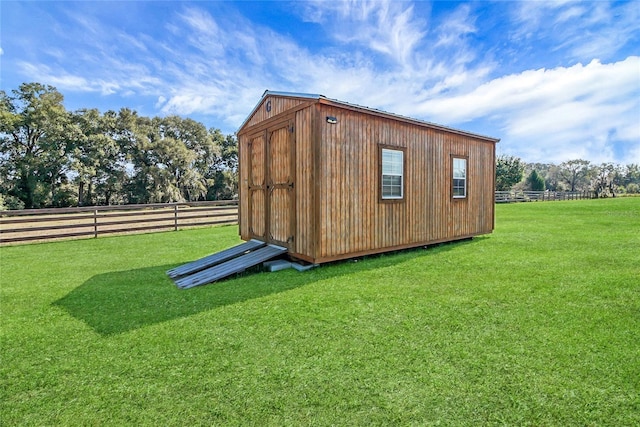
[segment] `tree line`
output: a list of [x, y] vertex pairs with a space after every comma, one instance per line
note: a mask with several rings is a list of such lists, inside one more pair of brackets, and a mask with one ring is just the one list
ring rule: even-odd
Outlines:
[[558, 165], [542, 163], [525, 163], [519, 157], [505, 155], [496, 157], [496, 190], [501, 191], [515, 190], [552, 191], [593, 191], [597, 197], [614, 197], [620, 194], [640, 194], [640, 165], [634, 164], [621, 165], [612, 163], [593, 164], [587, 160], [577, 159], [563, 162]]
[[[177, 116], [147, 118], [128, 108], [102, 113], [95, 109], [81, 109], [70, 113], [63, 105], [63, 96], [55, 87], [38, 83], [24, 83], [9, 94], [0, 90], [0, 209], [11, 209], [145, 203], [158, 203], [229, 199], [238, 196], [238, 156], [237, 141], [234, 135], [223, 135], [219, 129], [207, 129], [203, 124]], [[525, 163], [517, 156], [498, 156], [496, 163], [496, 190], [594, 191], [600, 197], [629, 193], [640, 193], [640, 165], [593, 164], [583, 159], [570, 160], [559, 164]]]
[[12, 209], [143, 203], [158, 203], [229, 199], [237, 196], [237, 141], [234, 135], [223, 135], [219, 129], [208, 129], [201, 123], [177, 116], [145, 118], [129, 108], [101, 113], [96, 109], [82, 109], [70, 112], [63, 105], [63, 96], [55, 87], [38, 83], [25, 83], [9, 93], [0, 90], [0, 209]]

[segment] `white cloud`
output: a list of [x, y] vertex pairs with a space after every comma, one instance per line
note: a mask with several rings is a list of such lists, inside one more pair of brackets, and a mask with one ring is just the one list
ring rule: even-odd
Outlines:
[[213, 17], [203, 10], [195, 8], [188, 8], [179, 16], [191, 31], [187, 36], [186, 42], [191, 46], [197, 48], [207, 55], [219, 55], [224, 53], [224, 45], [220, 42], [224, 40], [225, 35], [219, 28]]
[[464, 37], [469, 34], [477, 32], [477, 30], [474, 24], [474, 19], [471, 15], [470, 5], [464, 4], [449, 15], [439, 27], [439, 32], [438, 39], [436, 43], [436, 47], [445, 46], [459, 45]]
[[37, 81], [46, 82], [46, 84], [55, 86], [59, 89], [64, 89], [83, 92], [88, 91], [95, 91], [84, 77], [70, 74], [63, 71], [54, 73], [50, 67], [38, 63], [38, 65], [26, 62], [19, 62], [18, 64], [24, 74], [29, 75], [33, 80]]
[[586, 10], [582, 5], [572, 5], [565, 10], [560, 12], [557, 16], [555, 20], [556, 24], [560, 24], [582, 16], [585, 14]]
[[544, 161], [565, 161], [568, 153], [575, 153], [571, 158], [586, 157], [600, 161], [613, 161], [620, 155], [610, 150], [610, 137], [613, 133], [617, 139], [617, 152], [623, 152], [630, 156], [638, 152], [634, 147], [640, 143], [640, 80], [638, 76], [640, 57], [630, 57], [623, 61], [610, 64], [602, 64], [595, 60], [585, 66], [578, 64], [569, 68], [561, 67], [549, 70], [533, 70], [494, 79], [463, 95], [432, 99], [418, 107], [419, 113], [425, 118], [439, 122], [460, 124], [477, 119], [491, 118], [494, 123], [500, 123], [504, 143], [519, 147], [529, 160]]
[[512, 11], [512, 18], [516, 24], [511, 31], [511, 37], [516, 40], [547, 45], [550, 50], [565, 52], [566, 58], [578, 61], [584, 61], [596, 58], [608, 58], [631, 42], [638, 31], [638, 23], [640, 19], [640, 9], [636, 1], [617, 3], [602, 1], [583, 2], [563, 1], [552, 2], [546, 1], [524, 1], [515, 3], [516, 7]]
[[[254, 23], [237, 14], [207, 12], [203, 6], [186, 7], [161, 24], [163, 36], [130, 32], [80, 14], [74, 18], [87, 37], [72, 51], [49, 47], [51, 62], [21, 61], [21, 72], [33, 79], [57, 86], [62, 91], [92, 92], [108, 96], [148, 96], [157, 113], [208, 116], [227, 133], [237, 129], [265, 89], [318, 93], [342, 100], [447, 125], [460, 127], [503, 138], [499, 149], [522, 157], [528, 161], [560, 161], [581, 157], [594, 161], [619, 160], [623, 156], [638, 160], [640, 140], [638, 59], [592, 61], [595, 52], [616, 50], [612, 43], [624, 44], [637, 30], [638, 11], [629, 10], [614, 23], [607, 24], [614, 14], [621, 14], [626, 9], [589, 3], [559, 2], [524, 2], [513, 4], [515, 25], [501, 23], [500, 31], [511, 32], [511, 38], [500, 38], [500, 43], [512, 43], [512, 39], [526, 39], [530, 49], [547, 25], [555, 28], [543, 34], [558, 34], [551, 48], [589, 58], [574, 65], [535, 69], [518, 68], [501, 77], [505, 65], [493, 57], [500, 48], [493, 46], [488, 51], [478, 48], [483, 23], [475, 4], [460, 4], [434, 22], [425, 6], [388, 1], [313, 1], [300, 4], [305, 21], [320, 24], [322, 45], [305, 47], [286, 31]], [[589, 32], [594, 28], [606, 25], [614, 30]], [[518, 51], [519, 43], [509, 45], [510, 51]]]
[[307, 21], [319, 23], [325, 27], [328, 34], [342, 43], [360, 45], [385, 55], [401, 66], [409, 65], [417, 47], [426, 34], [426, 21], [415, 16], [413, 5], [402, 2], [394, 2], [389, 0], [377, 1], [359, 1], [311, 1], [305, 3], [304, 17]]
[[22, 73], [34, 81], [45, 82], [62, 91], [85, 92], [93, 92], [108, 95], [130, 91], [135, 88], [137, 93], [147, 94], [161, 84], [161, 79], [151, 76], [144, 66], [120, 62], [113, 58], [102, 60], [103, 64], [90, 64], [104, 69], [108, 71], [96, 70], [91, 79], [82, 76], [80, 72], [72, 73], [60, 67], [52, 67], [39, 63], [32, 63], [19, 60], [18, 65]]
[[632, 164], [630, 163], [640, 164], [640, 143], [633, 146], [631, 146], [628, 156], [627, 161], [623, 162], [626, 164]]

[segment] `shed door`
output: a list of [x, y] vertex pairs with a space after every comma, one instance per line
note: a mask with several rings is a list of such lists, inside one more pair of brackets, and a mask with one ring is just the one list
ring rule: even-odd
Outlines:
[[260, 134], [254, 135], [250, 138], [248, 145], [249, 176], [248, 189], [248, 224], [251, 237], [264, 241], [266, 240], [265, 232], [266, 228], [266, 211], [265, 207], [266, 199], [266, 175], [265, 170], [266, 146], [265, 135], [262, 131]]
[[250, 174], [249, 189], [249, 229], [252, 237], [292, 249], [294, 239], [295, 219], [295, 148], [293, 126], [292, 121], [287, 121], [252, 136], [249, 145]]

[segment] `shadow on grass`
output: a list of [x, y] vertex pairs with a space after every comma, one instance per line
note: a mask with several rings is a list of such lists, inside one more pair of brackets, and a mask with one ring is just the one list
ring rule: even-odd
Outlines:
[[236, 279], [231, 279], [207, 286], [203, 286], [189, 290], [179, 290], [166, 275], [166, 271], [176, 265], [165, 265], [133, 270], [107, 273], [94, 276], [53, 304], [63, 308], [74, 317], [85, 322], [98, 333], [105, 335], [117, 334], [146, 326], [195, 314], [208, 310], [249, 300], [292, 289], [304, 285], [304, 281], [280, 284], [273, 283], [273, 280], [265, 280], [258, 275], [259, 280], [251, 280], [248, 273]]
[[164, 272], [177, 265], [158, 266], [126, 271], [114, 272], [96, 275], [68, 294], [54, 303], [88, 325], [102, 335], [118, 334], [162, 322], [189, 316], [205, 311], [298, 288], [319, 281], [343, 275], [389, 267], [433, 252], [440, 252], [471, 243], [471, 239], [437, 246], [426, 252], [421, 248], [359, 258], [359, 262], [347, 261], [336, 262], [302, 273], [296, 273], [278, 280], [277, 273], [254, 274], [255, 270], [216, 283], [187, 290], [178, 290]]

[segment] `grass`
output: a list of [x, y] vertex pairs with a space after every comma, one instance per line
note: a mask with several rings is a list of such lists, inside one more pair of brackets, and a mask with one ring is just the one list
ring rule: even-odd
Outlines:
[[186, 291], [179, 291], [164, 274], [167, 269], [239, 242], [235, 226], [0, 248], [1, 367], [0, 418], [1, 425], [360, 425], [640, 425], [640, 198], [617, 199], [497, 205], [495, 233], [468, 241], [332, 264], [302, 273], [291, 270], [243, 275], [223, 282]]

